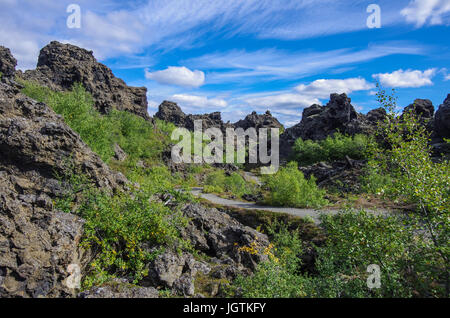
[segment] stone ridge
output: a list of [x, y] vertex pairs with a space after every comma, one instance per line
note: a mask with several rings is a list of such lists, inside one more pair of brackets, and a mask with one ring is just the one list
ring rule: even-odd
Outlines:
[[95, 58], [92, 51], [86, 50], [70, 44], [64, 44], [54, 41], [41, 49], [36, 69], [27, 71], [19, 76], [27, 80], [32, 80], [56, 90], [68, 90], [77, 82], [81, 83], [92, 96], [94, 100], [96, 108], [103, 113], [107, 113], [114, 109], [130, 112], [148, 120], [151, 119], [147, 111], [147, 89], [144, 87], [131, 87], [126, 85], [124, 81], [116, 77], [108, 67], [98, 62]]

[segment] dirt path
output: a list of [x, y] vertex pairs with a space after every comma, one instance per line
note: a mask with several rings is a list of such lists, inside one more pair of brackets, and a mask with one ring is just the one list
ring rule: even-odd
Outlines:
[[[321, 213], [330, 214], [336, 214], [340, 210], [334, 209], [323, 209], [319, 210], [315, 209], [305, 209], [282, 207], [276, 207], [259, 205], [255, 203], [245, 202], [233, 200], [225, 199], [218, 196], [214, 194], [208, 193], [203, 193], [202, 188], [194, 188], [190, 191], [194, 196], [202, 198], [214, 204], [222, 205], [223, 206], [237, 208], [251, 210], [259, 210], [272, 212], [277, 213], [285, 213], [296, 216], [301, 217], [306, 217], [308, 216], [314, 219], [317, 223]], [[369, 210], [370, 212], [378, 214], [385, 214], [390, 212], [383, 210]]]

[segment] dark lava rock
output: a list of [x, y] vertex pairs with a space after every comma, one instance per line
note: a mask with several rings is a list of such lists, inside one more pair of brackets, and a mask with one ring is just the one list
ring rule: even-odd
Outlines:
[[65, 281], [69, 277], [68, 266], [73, 263], [79, 267], [83, 276], [89, 254], [78, 246], [83, 233], [83, 220], [74, 215], [59, 212], [54, 209], [52, 200], [65, 194], [69, 185], [59, 182], [55, 177], [55, 173], [63, 174], [72, 172], [73, 167], [89, 175], [99, 188], [110, 191], [123, 189], [128, 181], [123, 175], [114, 172], [81, 140], [79, 136], [64, 123], [63, 119], [43, 103], [39, 103], [21, 94], [15, 87], [0, 82], [0, 266], [0, 297], [65, 297], [74, 296], [74, 291], [66, 286]]
[[[269, 246], [269, 241], [266, 235], [242, 224], [225, 213], [213, 208], [206, 208], [198, 204], [188, 204], [183, 210], [185, 216], [191, 220], [187, 228], [183, 230], [183, 237], [191, 241], [193, 246], [197, 249], [212, 257], [220, 258], [227, 257], [239, 268], [246, 268], [250, 270], [254, 270], [259, 262], [267, 259], [267, 255], [262, 252]], [[258, 252], [254, 254], [244, 251], [240, 248], [253, 245]]]
[[143, 287], [135, 286], [130, 284], [125, 280], [116, 279], [101, 286], [95, 287], [87, 291], [82, 292], [77, 296], [80, 298], [140, 298], [138, 299], [147, 298], [158, 298], [159, 294], [158, 290], [152, 287]]
[[177, 104], [169, 101], [163, 101], [163, 103], [159, 106], [158, 111], [155, 115], [155, 119], [156, 118], [169, 122], [173, 123], [175, 126], [180, 127], [184, 127], [185, 125], [186, 119], [186, 115]]
[[422, 119], [429, 119], [433, 118], [434, 114], [434, 107], [431, 101], [427, 99], [416, 99], [413, 104], [411, 104], [404, 109], [403, 113], [409, 112], [411, 111], [414, 115], [418, 116]]
[[252, 114], [247, 115], [245, 119], [237, 122], [234, 125], [235, 128], [242, 128], [245, 130], [249, 128], [257, 128], [255, 129], [264, 128], [277, 128], [281, 129], [284, 126], [274, 117], [273, 117], [269, 110], [264, 114], [259, 115], [255, 112], [250, 113]]
[[202, 129], [205, 130], [209, 128], [218, 128], [224, 133], [228, 127], [233, 127], [230, 123], [223, 123], [220, 112], [214, 112], [210, 114], [196, 115], [191, 115], [193, 114], [186, 115], [177, 104], [169, 101], [165, 101], [159, 106], [158, 111], [154, 117], [172, 123], [178, 127], [187, 129], [193, 132], [194, 128], [194, 121], [198, 120], [202, 120]]
[[301, 122], [294, 126], [286, 129], [284, 133], [280, 136], [280, 153], [283, 158], [289, 158], [292, 147], [297, 139], [301, 138], [305, 140], [321, 140], [339, 131], [344, 134], [354, 135], [360, 133], [371, 133], [379, 120], [385, 116], [385, 112], [380, 109], [375, 110], [366, 115], [357, 113], [351, 103], [351, 99], [345, 94], [331, 94], [329, 103], [325, 106], [321, 106], [316, 104], [304, 109]]
[[2, 74], [2, 78], [13, 78], [15, 74], [15, 68], [17, 64], [17, 60], [15, 59], [11, 53], [10, 49], [0, 46], [0, 73]]
[[187, 296], [193, 296], [195, 289], [195, 277], [199, 272], [206, 276], [210, 272], [211, 268], [205, 263], [198, 261], [196, 261], [192, 255], [188, 253], [179, 253], [168, 250], [157, 256], [155, 260], [148, 264], [149, 275], [143, 279], [143, 281], [139, 283], [144, 286], [151, 286], [172, 289], [172, 293], [176, 295]]
[[326, 106], [322, 107], [314, 105], [304, 110], [302, 120], [299, 125], [298, 129], [300, 134], [297, 138], [300, 137], [304, 139], [319, 140], [324, 139], [329, 135], [339, 130], [343, 132], [347, 131], [346, 127], [352, 120], [356, 120], [358, 117], [357, 113], [351, 104], [351, 100], [344, 94], [340, 95], [336, 94], [331, 94], [329, 103]]
[[133, 113], [150, 121], [150, 117], [147, 112], [147, 99], [146, 94], [148, 90], [144, 87], [133, 87], [127, 86], [123, 80], [115, 77], [110, 69], [96, 60], [92, 52], [70, 44], [64, 44], [54, 41], [41, 50], [38, 61], [36, 70], [27, 71], [20, 76], [27, 80], [32, 80], [36, 81], [42, 85], [47, 86], [55, 90], [69, 90], [77, 82], [82, 84], [88, 92], [92, 94], [95, 103], [95, 107], [102, 113], [107, 113], [114, 109], [126, 111]]
[[329, 163], [325, 163], [323, 162], [308, 166], [303, 167], [299, 167], [299, 170], [303, 172], [306, 178], [315, 177], [317, 184], [321, 187], [333, 187], [344, 193], [358, 193], [361, 186], [361, 177], [364, 172], [364, 168], [366, 165], [366, 161], [360, 160], [353, 160], [347, 157], [347, 160], [342, 160]]
[[381, 108], [374, 109], [368, 112], [366, 116], [367, 120], [371, 123], [375, 125], [380, 122], [383, 122], [387, 115], [387, 113], [385, 109], [380, 107]]
[[450, 95], [449, 93], [442, 105], [441, 104], [439, 108], [435, 115], [434, 123], [434, 127], [436, 135], [441, 138], [450, 138]]

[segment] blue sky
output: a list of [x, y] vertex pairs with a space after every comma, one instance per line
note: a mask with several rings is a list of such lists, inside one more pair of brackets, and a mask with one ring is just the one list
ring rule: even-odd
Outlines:
[[[365, 113], [378, 106], [374, 94], [374, 81], [378, 80], [387, 88], [396, 88], [401, 109], [417, 98], [430, 98], [437, 109], [450, 91], [450, 0], [371, 0], [367, 1], [305, 0], [144, 0], [128, 1], [106, 0], [93, 1], [81, 0], [0, 0], [0, 44], [10, 48], [18, 60], [20, 70], [35, 68], [39, 50], [52, 40], [71, 43], [94, 51], [95, 56], [129, 84], [148, 87], [149, 111], [152, 115], [163, 100], [176, 101], [186, 113], [201, 113], [221, 111], [225, 120], [236, 121], [252, 111], [263, 112], [269, 110], [288, 127], [300, 121], [303, 108], [315, 103], [326, 104], [332, 92], [347, 92], [358, 111]], [[69, 14], [65, 11], [72, 2], [81, 7], [81, 29], [68, 29], [66, 22]], [[371, 13], [366, 11], [370, 4], [377, 4], [381, 10], [381, 28], [368, 28], [367, 20]]]

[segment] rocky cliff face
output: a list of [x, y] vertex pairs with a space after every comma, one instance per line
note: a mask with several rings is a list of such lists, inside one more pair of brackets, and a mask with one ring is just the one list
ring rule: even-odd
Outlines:
[[55, 179], [55, 173], [64, 174], [74, 168], [84, 172], [93, 178], [98, 187], [111, 191], [123, 188], [127, 182], [125, 177], [110, 170], [106, 164], [84, 144], [80, 137], [65, 124], [62, 119], [44, 104], [36, 102], [19, 93], [18, 88], [0, 82], [0, 275], [0, 297], [53, 297], [70, 296], [72, 292], [63, 282], [69, 275], [66, 268], [71, 264], [77, 264], [82, 270], [86, 263], [85, 251], [79, 249], [78, 244], [83, 232], [83, 220], [75, 216], [55, 211], [52, 200], [67, 192], [67, 187]]
[[339, 130], [343, 133], [353, 132], [359, 128], [359, 122], [362, 118], [355, 110], [351, 103], [351, 99], [345, 94], [340, 95], [336, 94], [331, 94], [329, 103], [325, 106], [313, 105], [303, 111], [302, 119], [301, 122], [293, 127], [286, 130], [287, 135], [292, 135], [295, 139], [299, 138], [317, 140], [324, 139], [329, 135]]
[[92, 52], [69, 44], [64, 44], [54, 41], [49, 44], [41, 50], [36, 69], [18, 75], [25, 79], [36, 81], [41, 84], [56, 90], [68, 90], [77, 82], [81, 83], [92, 96], [95, 102], [95, 107], [103, 113], [107, 113], [113, 109], [128, 111], [149, 120], [150, 118], [147, 112], [147, 89], [144, 87], [131, 87], [126, 85], [124, 81], [114, 76], [110, 69], [96, 60]]
[[44, 104], [36, 102], [20, 93], [20, 86], [13, 81], [15, 61], [8, 50], [2, 50], [0, 64], [4, 72], [9, 78], [0, 83], [0, 269], [0, 297], [60, 297], [73, 296], [73, 290], [69, 289], [64, 282], [69, 277], [68, 268], [70, 264], [77, 264], [82, 271], [88, 259], [89, 251], [84, 251], [77, 246], [83, 234], [84, 221], [77, 216], [56, 211], [53, 205], [53, 200], [64, 194], [69, 187], [56, 179], [55, 174], [71, 173], [72, 168], [82, 171], [91, 177], [99, 188], [111, 191], [123, 189], [128, 181], [123, 175], [113, 172], [64, 122], [61, 117]]

